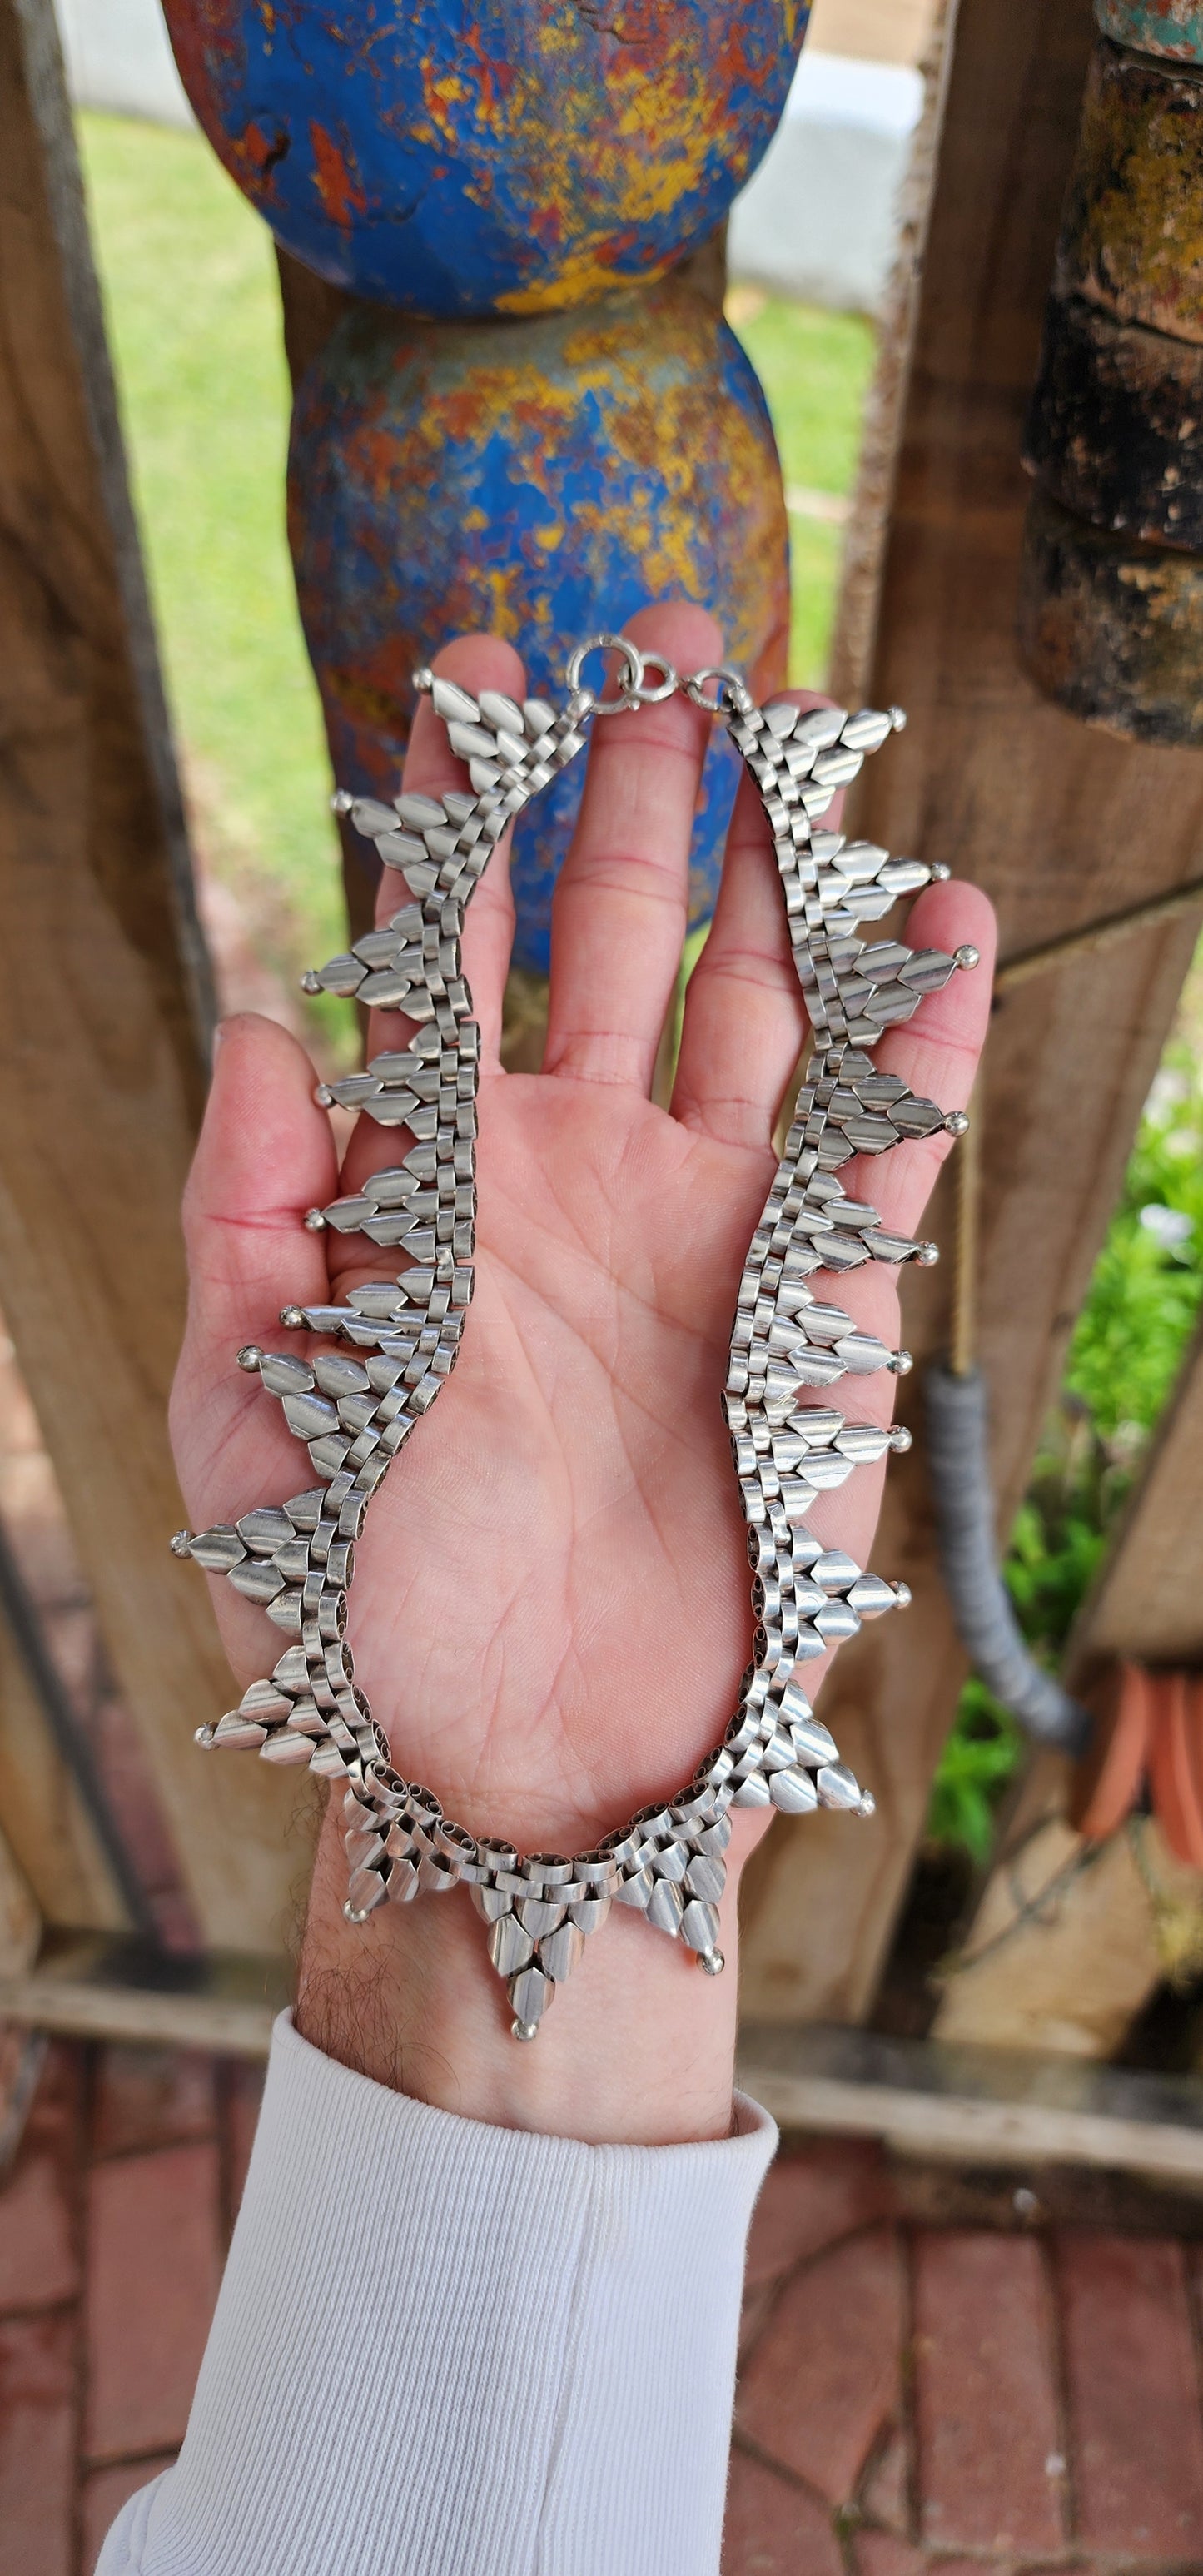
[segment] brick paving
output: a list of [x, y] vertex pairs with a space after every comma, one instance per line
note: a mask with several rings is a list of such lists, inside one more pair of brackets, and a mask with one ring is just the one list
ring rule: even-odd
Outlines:
[[[1009, 2227], [930, 2224], [940, 2179], [904, 2189], [884, 2156], [848, 2141], [823, 2142], [781, 2156], [753, 2226], [724, 2576], [1042, 2576], [1201, 2576], [1203, 2563], [1203, 2419], [1200, 2398], [1203, 2250], [1175, 2239], [1022, 2223]], [[913, 2221], [920, 2201], [930, 2223]]]
[[[939, 2225], [930, 2215], [941, 2181], [911, 2175], [862, 2142], [838, 2139], [786, 2149], [768, 2179], [751, 2240], [723, 2576], [1203, 2576], [1203, 2416], [1200, 2405], [1203, 2248], [1171, 2237], [1036, 2223]], [[4, 2576], [90, 2576], [106, 2527], [127, 2496], [172, 2461], [180, 2441], [242, 2184], [261, 2084], [259, 2068], [181, 2051], [51, 2043], [14, 2158], [0, 2181], [0, 2565]]]
[[104, 2532], [125, 2498], [173, 2460], [181, 2440], [245, 2171], [262, 2078], [260, 2067], [180, 2051], [51, 2042], [16, 2156], [0, 2182], [0, 2568], [5, 2576], [90, 2576]]

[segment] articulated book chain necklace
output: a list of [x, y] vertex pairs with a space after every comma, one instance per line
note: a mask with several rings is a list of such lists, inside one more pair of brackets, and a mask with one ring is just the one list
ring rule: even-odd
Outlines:
[[[351, 1289], [346, 1304], [285, 1307], [281, 1324], [344, 1345], [309, 1358], [246, 1347], [237, 1359], [279, 1403], [318, 1480], [306, 1492], [171, 1544], [260, 1605], [289, 1640], [273, 1671], [197, 1739], [345, 1780], [350, 1919], [464, 1882], [487, 1925], [491, 1960], [508, 1987], [515, 2037], [532, 2040], [548, 2004], [614, 1901], [637, 1909], [715, 1974], [731, 1807], [874, 1810], [801, 1688], [801, 1667], [909, 1596], [813, 1535], [806, 1518], [818, 1497], [911, 1435], [849, 1418], [823, 1399], [841, 1378], [910, 1366], [811, 1284], [817, 1272], [935, 1258], [935, 1247], [886, 1232], [873, 1208], [847, 1195], [837, 1175], [848, 1159], [967, 1124], [873, 1067], [872, 1049], [978, 952], [922, 950], [857, 937], [900, 898], [949, 873], [819, 827], [836, 794], [903, 719], [900, 714], [756, 705], [739, 675], [723, 668], [683, 678], [624, 638], [594, 637], [571, 657], [564, 710], [417, 674], [469, 775], [462, 793], [334, 800], [405, 883], [410, 899], [387, 924], [305, 979], [305, 986], [401, 1013], [415, 1026], [408, 1044], [317, 1090], [320, 1103], [350, 1106], [412, 1140], [400, 1162], [304, 1220], [399, 1249], [409, 1264], [399, 1276]], [[429, 1789], [401, 1779], [356, 1678], [345, 1626], [355, 1549], [373, 1495], [455, 1365], [473, 1286], [479, 1033], [459, 957], [465, 905], [512, 818], [583, 749], [590, 721], [665, 698], [678, 688], [724, 720], [764, 802], [814, 1046], [782, 1157], [742, 1272], [723, 1402], [746, 1520], [757, 1630], [737, 1712], [721, 1743], [674, 1798], [637, 1815], [581, 1856], [529, 1855], [454, 1823]], [[586, 655], [604, 646], [622, 657], [616, 695], [600, 701], [580, 681]]]

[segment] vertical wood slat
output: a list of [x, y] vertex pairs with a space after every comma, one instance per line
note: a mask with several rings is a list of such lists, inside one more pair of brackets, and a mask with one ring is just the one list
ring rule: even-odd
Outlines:
[[[1082, 726], [1042, 699], [1018, 664], [1013, 632], [1026, 490], [1019, 449], [1092, 32], [1089, 0], [960, 0], [870, 696], [909, 708], [909, 729], [867, 775], [855, 826], [895, 849], [945, 861], [986, 887], [999, 907], [1003, 956], [1197, 874], [1203, 838], [1203, 766], [1192, 753], [1146, 748]], [[998, 1009], [990, 1038], [984, 1098], [979, 1354], [993, 1392], [993, 1450], [1001, 1529], [1010, 1523], [1191, 953], [1192, 928], [1142, 934], [1014, 992]], [[873, 1563], [912, 1584], [915, 1607], [840, 1654], [821, 1704], [845, 1757], [878, 1798], [878, 1816], [866, 1826], [823, 1817], [776, 1825], [746, 1883], [745, 2007], [754, 2019], [862, 2018], [869, 2008], [920, 1836], [932, 1777], [965, 1668], [936, 1573], [922, 1441], [922, 1359], [947, 1343], [953, 1229], [950, 1186], [944, 1182], [929, 1226], [946, 1250], [941, 1270], [906, 1275], [903, 1337], [920, 1364], [902, 1395], [917, 1447], [892, 1473]]]
[[1099, 1660], [1117, 1656], [1143, 1662], [1196, 1666], [1203, 1663], [1203, 1327], [1196, 1330], [1136, 1486], [1121, 1517], [1103, 1567], [1071, 1633], [1065, 1661], [1078, 1688]]
[[11, 1856], [48, 1926], [127, 1931], [128, 1921], [94, 1828], [55, 1742], [8, 1623], [0, 1617], [0, 1831]]
[[42, 1927], [41, 1918], [31, 1888], [4, 1834], [0, 1831], [0, 1978], [19, 1974], [33, 1963], [40, 1944]]
[[288, 1833], [296, 1796], [249, 1765], [235, 1778], [195, 1752], [193, 1728], [229, 1702], [231, 1686], [202, 1584], [171, 1561], [166, 1540], [182, 1516], [166, 1443], [166, 1403], [184, 1310], [185, 1281], [177, 1211], [205, 1081], [203, 1040], [211, 1010], [203, 946], [194, 916], [183, 817], [142, 575], [50, 0], [0, 0], [0, 714], [5, 750], [0, 796], [0, 940], [6, 999], [0, 1019], [0, 1292], [19, 1360], [64, 1495], [119, 1687], [139, 1727], [203, 1932], [212, 1945], [275, 1950], [306, 1838]]
[[857, 704], [866, 696], [876, 638], [882, 582], [945, 111], [959, 0], [935, 0], [921, 65], [925, 94], [898, 203], [895, 251], [880, 325], [876, 361], [862, 424], [856, 484], [843, 548], [828, 679], [830, 690], [840, 703]]

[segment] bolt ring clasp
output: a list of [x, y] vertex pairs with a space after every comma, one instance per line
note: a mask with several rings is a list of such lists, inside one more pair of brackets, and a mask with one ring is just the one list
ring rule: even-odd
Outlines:
[[[653, 653], [640, 655], [641, 675], [636, 695], [639, 703], [647, 705], [662, 703], [674, 695], [681, 688], [681, 681], [672, 664], [663, 657]], [[660, 681], [655, 685], [647, 685], [648, 670], [661, 674]]]
[[625, 711], [639, 703], [645, 665], [640, 649], [626, 638], [608, 633], [597, 633], [575, 647], [567, 667], [567, 685], [573, 693], [581, 690], [583, 665], [594, 652], [612, 651], [622, 657], [622, 666], [618, 675], [618, 693], [613, 699], [594, 699], [590, 711], [595, 716], [603, 716]]
[[[617, 695], [609, 700], [593, 700], [590, 712], [596, 716], [611, 715], [641, 706], [661, 703], [674, 696], [681, 684], [673, 664], [657, 653], [645, 653], [628, 638], [602, 633], [588, 639], [574, 650], [566, 670], [569, 689], [580, 690], [582, 669], [587, 658], [595, 651], [612, 651], [622, 656]], [[649, 681], [649, 673], [659, 676]]]

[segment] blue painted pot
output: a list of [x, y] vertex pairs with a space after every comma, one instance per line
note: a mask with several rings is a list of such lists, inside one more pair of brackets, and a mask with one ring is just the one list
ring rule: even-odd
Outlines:
[[569, 0], [253, 0], [163, 0], [182, 82], [213, 147], [287, 250], [335, 285], [429, 316], [533, 312], [598, 297], [618, 281], [654, 276], [711, 232], [766, 149], [783, 108], [807, 20], [806, 0], [612, 0], [587, 8]]
[[[321, 690], [337, 780], [360, 793], [395, 793], [412, 715], [412, 670], [458, 632], [489, 629], [512, 640], [524, 656], [531, 690], [559, 701], [569, 652], [593, 630], [616, 630], [647, 601], [689, 596], [715, 611], [727, 637], [726, 653], [763, 693], [783, 681], [788, 629], [788, 539], [780, 467], [762, 391], [741, 346], [712, 305], [671, 278], [653, 289], [614, 294], [591, 308], [508, 324], [424, 325], [381, 312], [348, 314], [298, 386], [289, 469], [289, 528], [306, 639]], [[546, 969], [552, 888], [570, 838], [583, 780], [578, 763], [519, 820], [515, 844], [519, 964]], [[695, 837], [691, 916], [701, 922], [712, 909], [738, 762], [716, 728]]]

